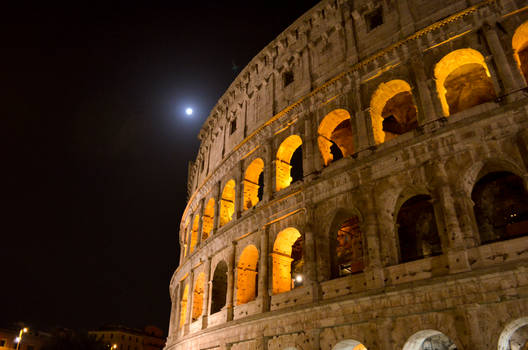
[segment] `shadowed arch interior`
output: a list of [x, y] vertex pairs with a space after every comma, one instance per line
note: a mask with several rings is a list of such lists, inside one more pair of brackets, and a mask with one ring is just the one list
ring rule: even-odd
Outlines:
[[512, 47], [514, 51], [514, 57], [522, 74], [524, 77], [526, 82], [528, 82], [528, 22], [524, 22], [521, 26], [518, 27], [513, 36], [512, 41]]
[[[291, 135], [282, 142], [277, 151], [276, 168], [276, 190], [278, 191], [287, 187], [293, 182], [298, 179], [299, 171], [302, 177], [302, 139], [297, 135]], [[300, 164], [298, 163], [300, 158]], [[294, 173], [297, 176], [293, 176]]]
[[199, 219], [200, 219], [198, 214], [197, 213], [194, 217], [193, 222], [191, 233], [190, 252], [191, 253], [193, 252], [195, 248], [198, 241], [198, 235], [199, 223]]
[[181, 329], [186, 322], [186, 316], [188, 300], [189, 290], [189, 285], [187, 284], [184, 289], [181, 300], [180, 305], [180, 319], [179, 326]]
[[273, 273], [272, 279], [273, 279], [272, 289], [274, 294], [276, 294], [288, 291], [297, 286], [294, 281], [294, 274], [299, 274], [301, 279], [298, 280], [299, 286], [302, 281], [302, 268], [303, 264], [302, 243], [302, 236], [297, 229], [291, 227], [283, 230], [278, 234], [275, 240], [272, 253]]
[[211, 314], [218, 312], [226, 305], [227, 285], [227, 263], [223, 260], [217, 264], [213, 276], [212, 284], [211, 307]]
[[236, 286], [237, 288], [236, 305], [244, 304], [255, 299], [257, 294], [258, 263], [259, 255], [257, 248], [253, 245], [248, 245], [241, 253], [237, 267], [237, 281]]
[[424, 330], [416, 333], [410, 337], [404, 345], [403, 350], [457, 350], [456, 346], [452, 340], [444, 334], [438, 331], [434, 330]]
[[335, 217], [340, 222], [331, 233], [331, 239], [330, 244], [332, 265], [331, 270], [332, 279], [363, 271], [364, 267], [363, 246], [363, 237], [359, 223], [359, 218], [355, 215], [346, 216], [343, 212]]
[[250, 164], [247, 168], [245, 173], [244, 180], [244, 190], [243, 194], [244, 196], [243, 209], [246, 210], [256, 205], [261, 199], [262, 193], [260, 189], [262, 185], [263, 176], [264, 162], [261, 158], [255, 158]]
[[212, 198], [210, 198], [204, 210], [204, 212], [202, 220], [202, 229], [203, 233], [202, 236], [202, 240], [203, 240], [207, 239], [210, 235], [213, 228], [214, 218], [215, 204], [215, 200]]
[[443, 57], [436, 65], [434, 71], [436, 81], [437, 91], [442, 107], [444, 115], [448, 116], [479, 104], [494, 100], [496, 95], [491, 79], [490, 73], [482, 54], [474, 49], [467, 48], [457, 50], [450, 53]]
[[528, 317], [522, 317], [511, 322], [505, 326], [499, 337], [498, 346], [498, 350], [526, 350], [528, 347]]
[[331, 162], [350, 155], [354, 153], [354, 144], [350, 115], [345, 109], [336, 109], [325, 116], [321, 122], [318, 129], [318, 141], [319, 149], [323, 158], [324, 164], [326, 166]]
[[220, 227], [226, 224], [232, 220], [235, 209], [235, 181], [232, 179], [225, 184], [222, 194], [221, 198], [220, 213]]

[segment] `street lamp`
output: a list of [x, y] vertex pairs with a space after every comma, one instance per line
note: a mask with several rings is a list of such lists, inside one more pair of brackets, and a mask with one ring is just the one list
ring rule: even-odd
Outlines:
[[117, 349], [117, 344], [113, 344], [110, 349], [113, 350]]
[[19, 335], [19, 336], [15, 338], [15, 342], [17, 343], [16, 350], [18, 350], [21, 342], [22, 340], [23, 334], [28, 332], [28, 328], [24, 328], [20, 330]]

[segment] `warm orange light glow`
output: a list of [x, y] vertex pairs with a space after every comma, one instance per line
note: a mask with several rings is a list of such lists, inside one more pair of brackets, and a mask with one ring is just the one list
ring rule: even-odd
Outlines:
[[237, 281], [236, 285], [237, 289], [236, 302], [237, 305], [244, 304], [255, 299], [256, 295], [257, 280], [257, 267], [259, 255], [257, 248], [253, 245], [248, 245], [243, 251], [240, 256], [237, 268]]
[[350, 115], [345, 109], [336, 109], [325, 116], [319, 125], [318, 132], [319, 136], [318, 139], [319, 149], [323, 158], [325, 167], [335, 158], [331, 151], [332, 141], [339, 147], [343, 157], [347, 157], [354, 152], [352, 131], [350, 127]]
[[220, 227], [226, 224], [232, 220], [235, 209], [235, 182], [232, 178], [225, 185], [222, 193], [220, 209]]
[[182, 328], [186, 321], [187, 304], [189, 291], [189, 285], [187, 284], [182, 295], [182, 297], [180, 305], [180, 321], [179, 325], [181, 329]]
[[198, 238], [199, 220], [199, 216], [200, 215], [196, 214], [193, 221], [193, 224], [191, 232], [190, 252], [191, 253], [192, 253], [197, 243]]
[[482, 54], [474, 49], [467, 48], [465, 49], [460, 49], [452, 52], [443, 57], [436, 65], [434, 71], [438, 95], [441, 103], [444, 116], [448, 116], [451, 114], [449, 105], [446, 96], [448, 92], [445, 86], [446, 81], [451, 73], [460, 67], [471, 64], [475, 64], [480, 66], [484, 69], [487, 76], [489, 79], [490, 74], [484, 58]]
[[195, 321], [202, 315], [203, 301], [204, 291], [205, 275], [202, 271], [197, 277], [195, 283], [193, 295], [193, 299], [192, 320]]
[[381, 83], [372, 96], [370, 104], [370, 111], [372, 122], [373, 133], [376, 144], [382, 143], [386, 141], [386, 134], [383, 130], [383, 111], [388, 101], [395, 96], [403, 92], [407, 92], [411, 93], [411, 88], [409, 84], [402, 80], [393, 80], [386, 83]]
[[523, 74], [527, 82], [528, 80], [528, 21], [517, 28], [512, 39], [512, 47], [514, 51], [514, 57], [517, 63], [519, 68]]
[[283, 230], [278, 234], [274, 244], [272, 256], [273, 264], [273, 294], [285, 292], [291, 290], [291, 264], [293, 260], [291, 256], [292, 252], [292, 247], [293, 245], [301, 235], [297, 229], [289, 227]]
[[202, 240], [204, 240], [208, 238], [213, 228], [214, 221], [215, 201], [213, 198], [210, 198], [204, 210], [204, 214], [202, 220], [202, 229], [203, 233], [202, 236]]
[[259, 189], [259, 179], [260, 175], [263, 171], [264, 167], [264, 163], [262, 159], [258, 158], [253, 160], [246, 170], [244, 180], [244, 203], [243, 201], [244, 208], [242, 209], [246, 210], [256, 205], [259, 201], [258, 193]]
[[291, 167], [290, 163], [292, 156], [296, 149], [302, 145], [302, 139], [297, 135], [291, 135], [282, 142], [277, 152], [276, 169], [276, 190], [278, 191], [289, 186], [292, 180], [291, 173]]

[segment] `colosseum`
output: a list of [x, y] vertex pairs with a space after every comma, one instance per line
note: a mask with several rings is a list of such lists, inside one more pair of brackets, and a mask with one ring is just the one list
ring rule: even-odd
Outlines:
[[179, 227], [180, 261], [169, 286], [172, 305], [166, 350], [378, 350], [528, 350], [528, 1], [520, 0], [323, 0], [288, 27], [244, 68], [211, 111], [198, 136], [201, 142], [197, 157], [190, 165], [188, 183], [189, 199]]

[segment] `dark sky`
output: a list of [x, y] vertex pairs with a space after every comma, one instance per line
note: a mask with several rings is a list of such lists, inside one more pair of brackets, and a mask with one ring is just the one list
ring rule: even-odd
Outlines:
[[[317, 1], [288, 0], [258, 2], [238, 1], [173, 1], [109, 2], [104, 3], [73, 1], [68, 3], [15, 1], [3, 3], [0, 13], [1, 64], [0, 72], [2, 167], [2, 195], [0, 257], [0, 323], [22, 321], [37, 327], [94, 328], [106, 323], [118, 323], [133, 327], [151, 324], [167, 329], [169, 317], [168, 284], [178, 262], [178, 225], [186, 200], [187, 162], [195, 157], [199, 144], [196, 135], [210, 110], [234, 78], [232, 61], [242, 68], [266, 45]], [[184, 117], [184, 108], [192, 106], [196, 112], [192, 120]]]

